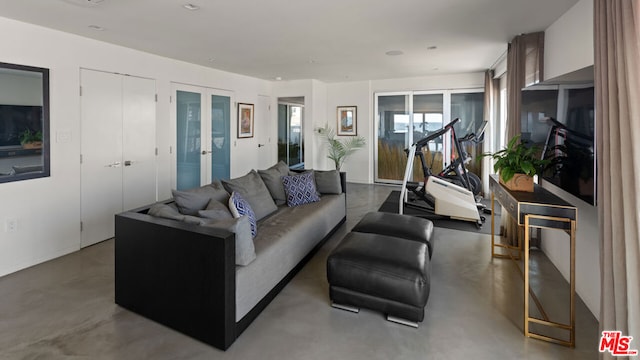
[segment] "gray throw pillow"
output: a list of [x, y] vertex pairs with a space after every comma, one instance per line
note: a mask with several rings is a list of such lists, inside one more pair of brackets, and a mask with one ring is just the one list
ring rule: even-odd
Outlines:
[[215, 200], [211, 200], [205, 209], [198, 211], [198, 215], [203, 218], [210, 219], [219, 220], [228, 219], [232, 219], [233, 217], [227, 205]]
[[281, 161], [275, 165], [265, 170], [258, 170], [258, 173], [262, 179], [269, 191], [276, 205], [282, 205], [286, 203], [286, 197], [283, 185], [282, 184], [282, 177], [289, 175], [289, 168], [287, 164]]
[[196, 188], [185, 190], [187, 192], [193, 193], [205, 196], [222, 203], [227, 203], [230, 195], [226, 190], [219, 179], [214, 179], [211, 184]]
[[339, 172], [335, 170], [321, 171], [315, 170], [314, 172], [317, 190], [322, 194], [342, 194], [342, 189]]
[[255, 247], [253, 242], [248, 216], [240, 216], [242, 217], [215, 221], [207, 224], [205, 226], [229, 231], [235, 234], [236, 253], [235, 260], [237, 265], [246, 266], [256, 258]]
[[211, 197], [207, 195], [194, 192], [172, 190], [173, 197], [177, 205], [180, 212], [185, 215], [198, 215], [198, 211], [205, 209], [211, 199]]
[[255, 170], [251, 170], [247, 175], [237, 178], [229, 180], [222, 180], [223, 185], [228, 192], [237, 192], [249, 203], [255, 214], [257, 221], [276, 211], [277, 207], [272, 198], [266, 186], [259, 175]]
[[202, 225], [208, 224], [207, 223], [211, 220], [204, 219], [197, 216], [188, 215], [184, 215], [184, 217], [182, 221], [189, 224]]
[[184, 215], [180, 214], [176, 206], [173, 206], [165, 204], [159, 203], [160, 204], [155, 204], [150, 207], [147, 214], [152, 216], [170, 219], [182, 221], [184, 219]]

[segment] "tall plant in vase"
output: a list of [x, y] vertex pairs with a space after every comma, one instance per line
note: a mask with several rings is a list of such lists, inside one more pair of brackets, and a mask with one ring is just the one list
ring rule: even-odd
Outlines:
[[339, 172], [345, 160], [357, 150], [366, 146], [366, 141], [364, 137], [360, 136], [349, 136], [348, 139], [340, 140], [336, 137], [336, 131], [327, 125], [317, 129], [318, 134], [327, 142], [328, 153], [327, 157], [334, 162], [336, 170]]

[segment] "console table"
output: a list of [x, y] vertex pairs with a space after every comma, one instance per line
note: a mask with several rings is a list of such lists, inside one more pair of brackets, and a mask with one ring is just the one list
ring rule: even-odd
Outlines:
[[[522, 251], [524, 258], [523, 270], [524, 290], [524, 336], [531, 337], [571, 347], [575, 347], [575, 236], [577, 220], [577, 208], [551, 193], [547, 190], [536, 184], [533, 192], [510, 191], [501, 184], [497, 175], [490, 175], [490, 181], [492, 217], [491, 222], [491, 252], [492, 258], [509, 258], [515, 261], [519, 259]], [[570, 324], [565, 324], [551, 321], [529, 285], [529, 254], [530, 232], [532, 228], [558, 229], [567, 232], [570, 238]], [[494, 205], [496, 199], [502, 205], [504, 212], [516, 220], [519, 227], [524, 227], [524, 244], [520, 243], [519, 238], [517, 246], [495, 243], [494, 217], [495, 211]], [[529, 328], [530, 323], [535, 323], [569, 331], [569, 341], [551, 337], [532, 332]], [[529, 294], [542, 315], [542, 319], [530, 316], [529, 311]], [[506, 249], [506, 254], [497, 252], [498, 249]], [[513, 255], [513, 251], [517, 251], [516, 256]]]

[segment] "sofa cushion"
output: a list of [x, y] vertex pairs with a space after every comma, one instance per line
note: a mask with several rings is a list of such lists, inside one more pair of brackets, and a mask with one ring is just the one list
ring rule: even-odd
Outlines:
[[242, 217], [217, 220], [203, 225], [208, 227], [230, 231], [235, 234], [235, 259], [236, 265], [246, 266], [256, 258], [256, 254], [251, 229], [250, 221], [248, 216], [240, 216]]
[[175, 204], [170, 205], [166, 204], [159, 203], [151, 206], [148, 211], [147, 214], [152, 216], [170, 219], [182, 221], [184, 219], [184, 215], [181, 214]]
[[229, 201], [229, 208], [235, 219], [243, 216], [247, 216], [249, 220], [252, 238], [257, 235], [257, 223], [255, 214], [250, 204], [239, 193], [234, 191], [231, 195]]
[[192, 192], [182, 191], [176, 190], [172, 190], [172, 194], [179, 211], [181, 213], [185, 215], [198, 215], [198, 211], [205, 209], [212, 197], [203, 194]]
[[319, 193], [324, 194], [342, 194], [342, 188], [340, 176], [339, 172], [335, 170], [321, 171], [315, 170], [314, 173], [316, 184], [317, 189]]
[[269, 191], [259, 175], [255, 170], [251, 170], [247, 175], [237, 178], [229, 180], [222, 180], [224, 187], [231, 193], [236, 192], [240, 193], [242, 196], [250, 205], [255, 214], [256, 221], [259, 220], [276, 211], [277, 207], [273, 200]]
[[283, 184], [287, 198], [287, 206], [292, 207], [319, 201], [320, 199], [317, 193], [313, 171], [309, 171], [301, 174], [283, 177]]
[[227, 203], [230, 195], [229, 192], [227, 192], [222, 183], [219, 179], [214, 179], [211, 184], [191, 189], [186, 190], [184, 191], [188, 192], [204, 195], [222, 203]]
[[218, 201], [212, 199], [204, 210], [198, 211], [198, 216], [208, 219], [221, 220], [228, 219], [232, 219], [234, 218], [229, 209], [228, 206]]
[[282, 182], [282, 177], [287, 176], [289, 172], [289, 168], [287, 164], [281, 161], [275, 165], [265, 170], [258, 170], [258, 173], [262, 179], [264, 183], [268, 189], [276, 205], [282, 205], [286, 203], [286, 196]]
[[199, 225], [203, 225], [207, 224], [210, 220], [202, 218], [197, 216], [191, 215], [184, 215], [182, 221], [189, 224]]

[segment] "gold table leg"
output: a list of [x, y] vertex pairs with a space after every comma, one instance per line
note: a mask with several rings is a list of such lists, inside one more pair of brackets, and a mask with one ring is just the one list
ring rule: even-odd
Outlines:
[[[571, 219], [527, 214], [524, 218], [525, 235], [524, 238], [524, 314], [524, 335], [530, 337], [571, 347], [575, 347], [575, 239], [576, 221]], [[529, 316], [529, 291], [534, 299], [537, 300], [529, 285], [529, 265], [530, 219], [537, 219], [557, 221], [570, 223], [570, 320], [570, 324], [565, 324], [549, 321], [540, 303], [536, 302], [545, 320]], [[529, 323], [535, 323], [547, 326], [563, 329], [569, 331], [569, 341], [567, 341], [531, 332], [529, 329]]]

